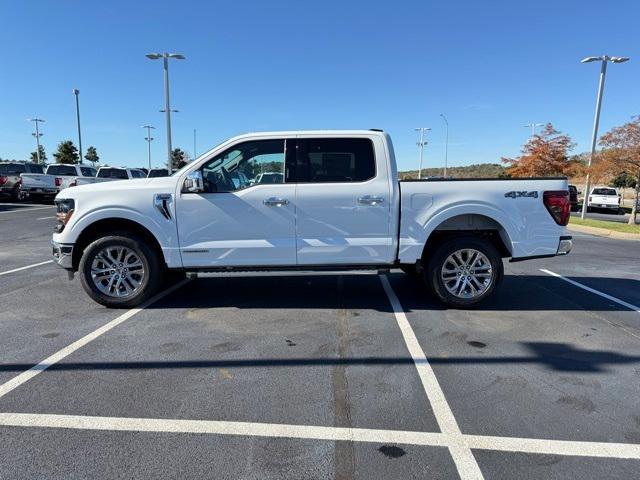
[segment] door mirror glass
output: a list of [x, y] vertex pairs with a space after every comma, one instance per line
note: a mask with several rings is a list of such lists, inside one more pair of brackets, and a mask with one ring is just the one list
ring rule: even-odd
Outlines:
[[196, 171], [190, 172], [184, 182], [182, 191], [186, 193], [200, 193], [204, 191], [202, 171], [197, 169]]

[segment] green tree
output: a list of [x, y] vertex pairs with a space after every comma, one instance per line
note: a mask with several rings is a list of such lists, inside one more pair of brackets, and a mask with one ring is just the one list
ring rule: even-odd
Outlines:
[[[43, 164], [47, 159], [47, 158], [44, 147], [43, 145], [39, 145], [40, 160]], [[38, 156], [36, 151], [32, 152], [31, 151], [30, 158], [31, 162], [37, 162], [38, 160]]]
[[94, 164], [99, 161], [99, 157], [97, 153], [96, 148], [93, 146], [89, 146], [85, 155], [84, 158], [88, 161], [92, 162], [92, 164]]
[[186, 165], [189, 161], [188, 155], [183, 150], [179, 148], [172, 149], [171, 158], [171, 164], [172, 170], [176, 170], [181, 168]]
[[79, 160], [78, 150], [70, 139], [59, 143], [57, 151], [53, 155], [56, 160], [56, 163], [69, 164], [77, 164]]

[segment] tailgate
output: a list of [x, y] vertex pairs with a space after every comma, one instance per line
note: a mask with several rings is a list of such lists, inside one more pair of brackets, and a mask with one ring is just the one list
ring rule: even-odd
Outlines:
[[613, 205], [617, 206], [619, 202], [617, 196], [609, 195], [592, 195], [589, 203], [592, 204]]
[[23, 188], [56, 188], [55, 181], [55, 177], [50, 175], [44, 174], [26, 174], [21, 174]]

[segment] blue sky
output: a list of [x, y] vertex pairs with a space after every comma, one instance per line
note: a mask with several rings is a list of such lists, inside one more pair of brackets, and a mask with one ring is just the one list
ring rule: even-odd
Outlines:
[[155, 164], [164, 161], [166, 149], [164, 129], [161, 62], [147, 60], [143, 54], [154, 51], [176, 51], [188, 59], [171, 64], [172, 107], [181, 111], [173, 116], [173, 144], [191, 153], [193, 129], [197, 128], [199, 152], [237, 133], [260, 130], [347, 128], [382, 128], [392, 134], [401, 169], [415, 168], [417, 155], [415, 126], [432, 127], [425, 152], [425, 166], [443, 166], [445, 128], [439, 113], [445, 113], [450, 123], [449, 165], [497, 162], [501, 156], [516, 156], [529, 135], [524, 123], [550, 121], [577, 142], [576, 153], [589, 149], [599, 65], [578, 63], [583, 56], [607, 54], [633, 57], [629, 63], [609, 66], [600, 132], [640, 114], [640, 4], [637, 0], [487, 1], [252, 1], [57, 1], [5, 2], [0, 40], [4, 47], [0, 72], [0, 158], [26, 158], [35, 148], [28, 116], [45, 118], [42, 140], [50, 159], [60, 139], [77, 140], [73, 88], [80, 88], [83, 146], [95, 145], [102, 160], [111, 164], [146, 165], [146, 146], [142, 124], [156, 125], [152, 155]]

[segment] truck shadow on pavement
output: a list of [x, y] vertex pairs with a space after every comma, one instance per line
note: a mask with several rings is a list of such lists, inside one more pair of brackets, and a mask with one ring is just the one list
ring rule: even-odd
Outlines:
[[[341, 273], [330, 275], [293, 275], [281, 274], [274, 276], [252, 274], [199, 278], [171, 295], [151, 306], [147, 309], [201, 309], [227, 308], [250, 309], [356, 309], [393, 312], [377, 275]], [[630, 311], [628, 308], [576, 287], [560, 279], [544, 275], [505, 275], [503, 282], [493, 296], [471, 311], [498, 311], [502, 312], [519, 311]], [[440, 311], [449, 309], [430, 294], [420, 281], [399, 273], [390, 273], [388, 277], [405, 312]], [[607, 288], [614, 295], [618, 292], [628, 292], [631, 296], [640, 294], [640, 281], [634, 279], [616, 278], [580, 277], [575, 280], [588, 285], [606, 282]], [[640, 301], [633, 298], [622, 298], [629, 302]]]

